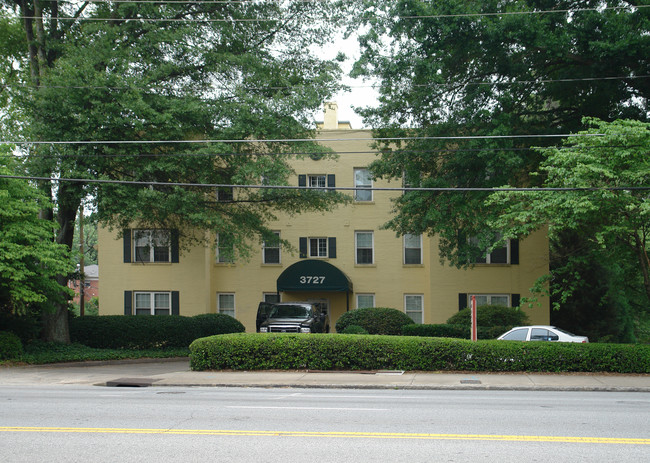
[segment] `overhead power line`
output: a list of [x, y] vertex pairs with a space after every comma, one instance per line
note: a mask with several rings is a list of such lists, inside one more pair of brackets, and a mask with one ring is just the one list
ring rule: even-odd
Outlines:
[[[639, 9], [650, 7], [650, 5], [631, 5], [627, 6], [618, 6], [595, 8], [558, 9], [550, 10], [497, 12], [479, 13], [468, 13], [425, 15], [403, 15], [391, 16], [391, 19], [437, 19], [471, 17], [491, 17], [546, 14], [564, 14], [586, 12], [602, 12], [606, 10], [610, 10], [627, 11], [632, 13]], [[55, 18], [62, 21], [107, 22], [164, 22], [211, 23], [216, 23], [225, 22], [229, 23], [246, 22], [278, 22], [285, 21], [290, 18], [283, 17], [273, 18], [149, 18], [142, 17], [134, 18], [82, 17], [59, 17]], [[15, 19], [41, 20], [48, 21], [50, 17], [35, 16], [14, 16]]]
[[370, 142], [377, 141], [408, 141], [431, 140], [474, 140], [507, 139], [555, 138], [596, 137], [605, 135], [600, 133], [576, 134], [534, 134], [512, 135], [485, 135], [463, 136], [426, 136], [404, 137], [379, 137], [375, 138], [361, 137], [337, 138], [328, 139], [322, 138], [276, 139], [230, 139], [176, 140], [108, 140], [58, 141], [54, 140], [48, 141], [30, 140], [0, 140], [0, 144], [21, 145], [111, 145], [123, 144], [130, 145], [139, 144], [143, 145], [158, 144], [219, 144], [264, 143], [333, 142], [366, 141]]
[[94, 184], [111, 184], [140, 186], [183, 187], [223, 188], [254, 189], [293, 190], [312, 191], [325, 190], [346, 191], [370, 191], [407, 192], [413, 191], [444, 192], [469, 192], [473, 191], [488, 192], [548, 192], [571, 191], [643, 191], [650, 190], [650, 186], [632, 187], [551, 187], [531, 187], [527, 188], [507, 187], [373, 187], [369, 188], [363, 187], [336, 187], [318, 188], [302, 186], [274, 185], [246, 185], [224, 184], [208, 184], [176, 182], [134, 181], [118, 180], [44, 177], [30, 176], [0, 175], [0, 178], [60, 182], [70, 182]]

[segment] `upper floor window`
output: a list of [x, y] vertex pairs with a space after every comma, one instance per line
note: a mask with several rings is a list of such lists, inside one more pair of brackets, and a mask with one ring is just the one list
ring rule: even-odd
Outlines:
[[306, 187], [310, 188], [319, 189], [334, 188], [336, 185], [335, 178], [335, 174], [299, 174], [298, 177], [298, 183], [300, 187]]
[[233, 236], [227, 233], [221, 233], [217, 235], [217, 253], [216, 257], [217, 263], [234, 263], [234, 241]]
[[360, 202], [364, 201], [368, 202], [373, 200], [372, 187], [372, 179], [369, 170], [365, 168], [358, 168], [354, 170], [354, 187], [356, 188], [354, 196], [355, 200]]
[[374, 252], [373, 250], [374, 246], [373, 231], [359, 231], [355, 233], [356, 264], [374, 264]]
[[308, 175], [308, 186], [311, 188], [325, 188], [326, 186], [326, 175]]
[[133, 230], [133, 254], [135, 262], [170, 262], [171, 252], [171, 235], [169, 230]]
[[272, 240], [268, 241], [265, 240], [263, 246], [263, 263], [268, 264], [280, 264], [280, 232], [273, 232], [276, 238]]
[[404, 264], [422, 264], [422, 235], [418, 235], [406, 234], [403, 239], [404, 247]]
[[233, 191], [234, 191], [232, 187], [218, 187], [216, 193], [217, 201], [220, 202], [232, 202], [234, 199], [234, 195]]
[[308, 238], [309, 246], [309, 257], [328, 257], [328, 242], [327, 238]]
[[299, 244], [300, 258], [336, 258], [336, 252], [337, 250], [335, 237], [300, 237]]
[[[519, 264], [519, 243], [517, 239], [512, 239], [503, 242], [491, 251], [472, 259], [472, 263], [495, 264]], [[477, 238], [473, 237], [468, 240], [469, 242], [476, 247], [480, 247], [480, 245]], [[497, 233], [495, 237], [496, 240], [501, 239], [501, 235]]]

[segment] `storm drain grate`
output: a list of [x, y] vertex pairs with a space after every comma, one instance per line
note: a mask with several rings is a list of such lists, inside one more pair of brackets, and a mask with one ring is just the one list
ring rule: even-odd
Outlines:
[[462, 384], [482, 384], [480, 380], [476, 379], [463, 379], [459, 381]]
[[107, 387], [148, 387], [150, 386], [159, 379], [145, 378], [121, 378], [105, 382]]

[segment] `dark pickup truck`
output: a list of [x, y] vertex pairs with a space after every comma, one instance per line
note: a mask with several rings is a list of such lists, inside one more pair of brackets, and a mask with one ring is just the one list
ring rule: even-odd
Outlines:
[[257, 321], [258, 331], [264, 333], [328, 333], [330, 328], [328, 315], [320, 311], [315, 305], [305, 302], [286, 302], [273, 304], [263, 303], [259, 303]]

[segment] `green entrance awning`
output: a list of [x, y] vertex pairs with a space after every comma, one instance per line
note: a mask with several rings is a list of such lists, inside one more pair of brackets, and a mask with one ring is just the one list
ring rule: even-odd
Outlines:
[[325, 261], [313, 259], [299, 261], [284, 270], [277, 280], [277, 291], [316, 291], [341, 292], [352, 291], [352, 283], [349, 279], [343, 272], [333, 265]]

